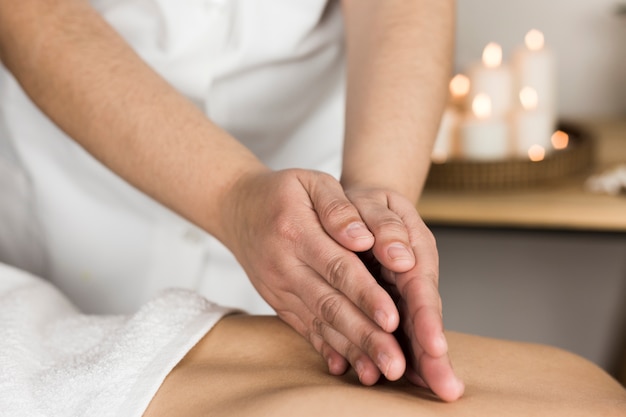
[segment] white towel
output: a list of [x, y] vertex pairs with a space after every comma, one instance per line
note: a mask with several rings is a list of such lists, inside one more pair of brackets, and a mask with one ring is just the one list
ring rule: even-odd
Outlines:
[[0, 264], [0, 416], [5, 417], [141, 416], [168, 373], [182, 358], [212, 327], [220, 318], [232, 310], [218, 306], [187, 290], [166, 290], [131, 316], [93, 316], [81, 314], [62, 294], [45, 281], [19, 270]]

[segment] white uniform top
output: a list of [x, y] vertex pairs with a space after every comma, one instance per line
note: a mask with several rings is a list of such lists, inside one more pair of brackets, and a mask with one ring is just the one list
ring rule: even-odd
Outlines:
[[[131, 312], [165, 286], [194, 288], [211, 300], [257, 313], [270, 312], [232, 256], [219, 242], [124, 182], [64, 134], [33, 105], [10, 74], [4, 68], [0, 74], [0, 259], [47, 277], [86, 312]], [[343, 134], [344, 93], [342, 24], [338, 2], [321, 0], [92, 0], [92, 4], [151, 66], [206, 113], [209, 118], [236, 137], [273, 169], [296, 167], [316, 169], [339, 175]]]

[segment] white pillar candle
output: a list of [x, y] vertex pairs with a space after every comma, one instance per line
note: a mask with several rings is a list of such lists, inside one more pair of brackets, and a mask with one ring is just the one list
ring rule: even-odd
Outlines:
[[474, 99], [472, 106], [472, 111], [463, 121], [460, 127], [460, 145], [462, 156], [468, 159], [484, 161], [506, 159], [509, 154], [509, 127], [505, 118], [492, 116], [492, 105], [490, 97], [483, 93], [479, 93]]
[[518, 92], [525, 87], [531, 87], [536, 91], [539, 99], [540, 106], [556, 117], [556, 70], [555, 58], [551, 50], [545, 46], [544, 36], [542, 32], [534, 29], [525, 34], [525, 46], [517, 48], [513, 55], [512, 64], [515, 75], [515, 87]]
[[513, 127], [515, 147], [515, 155], [522, 158], [529, 158], [529, 150], [534, 146], [542, 147], [547, 154], [552, 150], [551, 143], [551, 138], [555, 130], [554, 121], [552, 115], [547, 111], [538, 107], [539, 100], [537, 92], [532, 87], [524, 87], [520, 93], [520, 98], [521, 108], [515, 111], [513, 118]]
[[510, 68], [502, 63], [502, 47], [496, 43], [490, 43], [485, 48], [483, 52], [482, 62], [473, 65], [468, 72], [470, 83], [470, 91], [467, 97], [468, 107], [471, 106], [476, 96], [482, 93], [486, 94], [491, 98], [492, 106], [492, 114], [495, 116], [502, 116], [509, 113], [514, 102], [513, 85], [513, 76]]
[[443, 163], [450, 158], [455, 157], [456, 153], [459, 121], [460, 121], [460, 115], [456, 108], [449, 106], [445, 111], [442, 117], [438, 133], [432, 153], [431, 158], [434, 163]]

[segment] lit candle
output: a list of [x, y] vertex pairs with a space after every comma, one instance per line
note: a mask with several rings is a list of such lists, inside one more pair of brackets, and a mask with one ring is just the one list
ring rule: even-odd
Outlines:
[[556, 104], [555, 59], [551, 50], [545, 46], [545, 41], [543, 33], [539, 30], [533, 29], [526, 34], [525, 39], [525, 45], [519, 48], [514, 52], [512, 62], [515, 75], [515, 85], [516, 91], [520, 91], [523, 87], [532, 87], [537, 93], [541, 106], [554, 115], [556, 115]]
[[458, 74], [451, 79], [449, 85], [450, 101], [442, 117], [437, 135], [431, 156], [431, 160], [435, 163], [443, 163], [450, 158], [458, 155], [458, 128], [461, 116], [464, 111], [464, 102], [469, 90], [469, 81], [468, 77], [462, 74]]
[[546, 152], [550, 152], [551, 139], [554, 129], [553, 119], [550, 113], [542, 110], [539, 106], [539, 96], [535, 89], [531, 87], [524, 87], [520, 92], [519, 96], [521, 108], [515, 111], [513, 118], [513, 124], [515, 148], [515, 154], [520, 157], [535, 159], [529, 153], [530, 149], [535, 147], [534, 155], [537, 155], [536, 147], [542, 148]]
[[469, 159], [478, 160], [492, 160], [505, 159], [509, 153], [509, 127], [504, 118], [500, 117], [493, 117], [492, 112], [493, 110], [491, 98], [485, 93], [478, 93], [473, 100], [471, 114], [467, 115], [460, 127], [460, 147], [463, 156]]
[[462, 111], [466, 108], [465, 103], [470, 90], [470, 80], [466, 75], [462, 74], [456, 74], [452, 79], [449, 84], [450, 99], [451, 105]]
[[537, 145], [536, 144], [531, 146], [528, 150], [528, 155], [529, 159], [533, 162], [538, 162], [542, 161], [545, 157], [546, 152], [544, 147]]
[[485, 93], [491, 98], [492, 106], [492, 114], [495, 116], [502, 116], [507, 114], [511, 110], [513, 103], [513, 77], [509, 67], [503, 64], [502, 53], [502, 49], [500, 45], [496, 43], [489, 43], [484, 49], [481, 63], [473, 65], [469, 72], [470, 90], [467, 96], [467, 101], [470, 107], [476, 96], [481, 93]]
[[551, 141], [553, 148], [557, 150], [561, 150], [567, 148], [569, 144], [569, 135], [561, 130], [557, 130], [551, 137]]

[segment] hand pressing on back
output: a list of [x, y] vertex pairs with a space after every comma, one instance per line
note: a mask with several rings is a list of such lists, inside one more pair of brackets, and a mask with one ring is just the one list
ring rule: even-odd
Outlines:
[[[432, 236], [408, 201], [396, 194], [379, 190], [344, 190], [339, 182], [329, 175], [314, 171], [298, 170], [255, 172], [242, 177], [233, 187], [222, 210], [224, 227], [227, 232], [225, 242], [243, 266], [257, 290], [277, 312], [279, 316], [309, 341], [326, 360], [331, 374], [345, 373], [348, 363], [355, 369], [362, 383], [368, 385], [374, 384], [382, 373], [388, 380], [396, 380], [403, 376], [407, 368], [404, 354], [393, 333], [401, 322], [394, 300], [379, 284], [356, 253], [369, 252], [380, 263], [389, 282], [397, 288], [411, 320], [407, 334], [415, 331], [410, 359], [413, 368], [442, 399], [455, 399], [460, 393], [447, 359], [447, 347], [442, 331], [439, 298], [436, 283], [437, 256]], [[434, 370], [425, 372], [418, 366], [422, 361]], [[415, 256], [423, 246], [425, 250], [424, 255]]]

